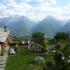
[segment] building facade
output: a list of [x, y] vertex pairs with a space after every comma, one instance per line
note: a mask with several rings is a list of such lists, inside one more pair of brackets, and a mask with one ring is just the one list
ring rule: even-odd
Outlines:
[[12, 42], [12, 38], [8, 35], [10, 35], [10, 31], [5, 28], [4, 30], [4, 28], [0, 28], [0, 55], [4, 55], [5, 48], [8, 44], [8, 43]]

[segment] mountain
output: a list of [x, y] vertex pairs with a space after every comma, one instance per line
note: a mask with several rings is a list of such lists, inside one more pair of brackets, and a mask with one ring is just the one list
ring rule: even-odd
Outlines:
[[32, 30], [32, 32], [41, 32], [45, 33], [45, 36], [49, 38], [51, 38], [55, 35], [59, 28], [61, 28], [63, 25], [63, 21], [60, 21], [51, 16], [49, 16], [42, 21], [37, 24]]
[[21, 37], [23, 36], [27, 36], [31, 35], [31, 29], [34, 24], [34, 22], [30, 21], [27, 17], [23, 16], [13, 16], [11, 17], [7, 17], [0, 19], [0, 27], [7, 26], [7, 28], [12, 32], [10, 33], [14, 36]]
[[19, 16], [21, 17], [17, 17], [10, 21], [6, 26], [7, 26], [10, 31], [11, 29], [12, 34], [15, 36], [20, 37], [27, 36], [31, 35], [31, 29], [34, 23], [24, 16]]
[[59, 32], [69, 32], [70, 34], [70, 21], [68, 21], [60, 30], [59, 28]]
[[33, 22], [26, 17], [24, 16], [20, 16], [17, 15], [13, 16], [7, 17], [0, 19], [0, 27], [8, 26], [6, 27], [12, 32], [10, 33], [14, 36], [21, 37], [31, 37], [31, 33], [34, 32], [41, 32], [45, 33], [45, 37], [51, 38], [57, 33], [60, 28], [62, 28], [63, 24], [63, 21], [58, 20], [51, 16], [49, 16], [40, 22], [36, 23]]
[[9, 17], [0, 18], [0, 27], [4, 27], [5, 25], [10, 24], [10, 22], [16, 18], [16, 17], [11, 16]]
[[8, 22], [8, 21], [11, 19], [6, 17], [4, 18], [0, 18], [0, 27], [4, 27]]

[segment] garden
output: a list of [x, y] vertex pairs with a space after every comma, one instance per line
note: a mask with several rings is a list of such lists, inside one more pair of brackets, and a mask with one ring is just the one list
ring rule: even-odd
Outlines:
[[[46, 43], [43, 41], [45, 41], [43, 37], [43, 34], [37, 34], [39, 33], [35, 34], [37, 35], [33, 34], [33, 39], [36, 44], [39, 43], [41, 45], [40, 49], [41, 47], [41, 52], [40, 50], [38, 51], [33, 52], [32, 50], [34, 50], [33, 48], [30, 52], [30, 50], [28, 50], [27, 46], [23, 45], [25, 46], [20, 46], [19, 50], [21, 50], [19, 52], [13, 55], [9, 55], [7, 61], [5, 70], [70, 70], [70, 45], [68, 41], [67, 43], [67, 39], [60, 41], [63, 43], [59, 43], [59, 41], [57, 44], [53, 43], [52, 45], [52, 40], [48, 42], [50, 43]], [[58, 38], [57, 39], [58, 41]], [[69, 39], [68, 40], [69, 42]]]

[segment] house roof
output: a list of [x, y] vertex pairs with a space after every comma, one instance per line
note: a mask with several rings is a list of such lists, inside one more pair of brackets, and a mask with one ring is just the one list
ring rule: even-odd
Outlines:
[[5, 31], [4, 32], [4, 28], [0, 28], [0, 42], [5, 42], [7, 38], [9, 35], [10, 31], [9, 30]]

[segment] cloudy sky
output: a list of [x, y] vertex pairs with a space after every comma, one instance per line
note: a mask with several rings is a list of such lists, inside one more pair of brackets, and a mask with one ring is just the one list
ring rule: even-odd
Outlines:
[[70, 19], [70, 0], [0, 0], [0, 18], [12, 16], [17, 15], [21, 16], [22, 15], [26, 16], [27, 17], [33, 21], [40, 21], [46, 17], [50, 15], [56, 17], [57, 19], [64, 20]]

